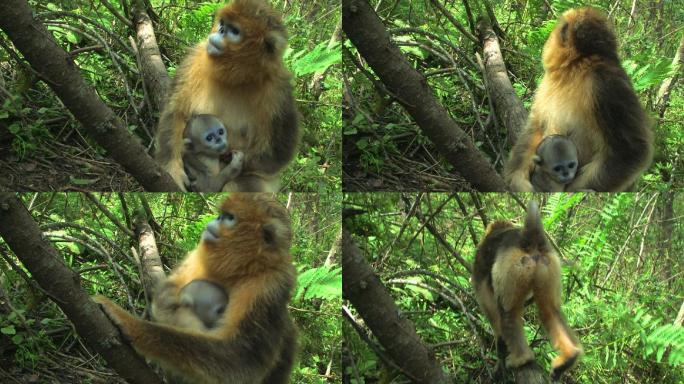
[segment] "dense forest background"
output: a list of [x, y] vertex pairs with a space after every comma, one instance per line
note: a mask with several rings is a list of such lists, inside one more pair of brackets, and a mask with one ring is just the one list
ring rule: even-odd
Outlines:
[[[141, 42], [136, 40], [136, 26], [132, 25], [134, 6], [141, 6], [151, 19], [164, 66], [171, 78], [189, 48], [207, 37], [212, 25], [214, 11], [224, 5], [226, 1], [144, 0], [96, 1], [72, 0], [38, 1], [30, 0], [29, 4], [35, 12], [35, 17], [47, 26], [61, 48], [69, 52], [82, 75], [108, 107], [125, 123], [125, 127], [150, 151], [159, 113], [153, 94], [148, 88], [152, 80], [144, 78], [140, 55], [136, 51]], [[92, 131], [84, 128], [45, 83], [40, 74], [25, 61], [4, 32], [0, 31], [0, 184], [8, 186], [10, 190], [140, 190], [140, 185], [123, 168], [106, 155], [104, 149], [93, 140]], [[284, 21], [290, 35], [289, 48], [285, 55], [286, 65], [293, 73], [297, 106], [302, 116], [301, 123], [303, 138], [298, 154], [282, 176], [282, 188], [286, 190], [313, 191], [334, 190], [340, 183], [340, 118], [341, 80], [336, 63], [341, 62], [341, 18], [338, 1], [275, 0], [269, 2], [284, 15]]]
[[[653, 164], [637, 185], [637, 189], [662, 190], [682, 187], [682, 149], [684, 145], [684, 88], [681, 83], [684, 55], [684, 0], [631, 1], [597, 0], [588, 1], [570, 0], [491, 1], [487, 0], [437, 1], [394, 1], [372, 0], [371, 4], [393, 44], [397, 45], [413, 69], [423, 75], [429, 88], [454, 122], [441, 132], [433, 126], [419, 126], [402, 105], [428, 105], [426, 100], [405, 100], [397, 89], [422, 87], [411, 82], [403, 73], [391, 88], [350, 41], [343, 48], [344, 82], [348, 89], [344, 94], [344, 190], [468, 190], [474, 180], [466, 180], [460, 175], [471, 162], [449, 160], [448, 151], [462, 151], [460, 159], [478, 160], [478, 164], [491, 163], [500, 174], [511, 146], [512, 131], [520, 128], [542, 75], [541, 53], [543, 45], [560, 15], [567, 9], [589, 4], [602, 9], [614, 24], [622, 63], [652, 120], [655, 137], [655, 155]], [[474, 152], [471, 157], [469, 148], [450, 148], [443, 138], [453, 130], [469, 138]], [[421, 114], [437, 119], [440, 112], [427, 107]], [[483, 29], [478, 22], [480, 15], [490, 22]], [[376, 39], [373, 44], [384, 45], [384, 39]], [[358, 30], [358, 26], [349, 22], [349, 28]]]
[[[143, 252], [133, 231], [136, 218], [143, 217], [153, 230], [159, 252], [166, 270], [173, 267], [197, 244], [206, 223], [216, 217], [217, 207], [226, 194], [131, 194], [27, 193], [19, 196], [48, 241], [58, 250], [61, 262], [78, 275], [81, 287], [90, 295], [101, 294], [113, 299], [131, 312], [142, 315], [145, 308], [145, 297], [136, 255]], [[52, 287], [41, 287], [0, 237], [0, 382], [7, 383], [107, 383], [124, 382], [76, 333], [71, 322], [55, 304], [44, 292]], [[278, 198], [290, 211], [294, 237], [291, 252], [298, 274], [298, 287], [289, 308], [299, 331], [299, 352], [292, 379], [293, 383], [340, 382], [340, 328], [339, 309], [341, 304], [340, 227], [340, 194], [313, 194], [278, 194]], [[48, 255], [41, 255], [47, 264]]]
[[[343, 347], [344, 383], [406, 383], [411, 374], [422, 375], [434, 366], [458, 383], [489, 383], [496, 356], [491, 328], [477, 305], [469, 279], [476, 246], [482, 237], [487, 223], [497, 220], [509, 220], [520, 226], [525, 214], [525, 205], [532, 195], [419, 193], [415, 194], [385, 193], [344, 195], [345, 227], [358, 252], [347, 249], [348, 239], [344, 239], [344, 302]], [[684, 194], [661, 193], [589, 194], [535, 194], [533, 198], [540, 202], [543, 224], [562, 261], [563, 311], [584, 346], [585, 355], [574, 369], [563, 379], [563, 383], [680, 383], [684, 381], [684, 287], [684, 230], [681, 220], [684, 209]], [[555, 355], [533, 305], [525, 313], [525, 330], [538, 362], [547, 373], [551, 359]], [[362, 263], [379, 278], [379, 290], [368, 275], [357, 271]], [[383, 303], [380, 298], [389, 293], [391, 300]], [[372, 297], [376, 302], [372, 306], [364, 301]], [[434, 353], [436, 359], [424, 358]], [[355, 297], [353, 292], [366, 292]], [[412, 337], [414, 327], [418, 336]]]

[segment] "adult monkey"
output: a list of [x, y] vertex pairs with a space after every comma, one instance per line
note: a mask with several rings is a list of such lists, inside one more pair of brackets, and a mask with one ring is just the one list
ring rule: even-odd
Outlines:
[[[288, 384], [296, 347], [296, 331], [287, 307], [295, 285], [296, 272], [289, 253], [292, 235], [289, 215], [286, 208], [276, 201], [263, 194], [249, 193], [234, 193], [222, 203], [220, 216], [206, 225], [199, 243], [174, 270], [154, 294], [153, 303], [162, 304], [165, 316], [172, 315], [175, 307], [173, 300], [187, 284], [199, 279], [218, 284], [229, 297], [227, 307], [214, 327], [208, 330], [202, 325], [190, 330], [187, 323], [179, 326], [146, 321], [136, 317], [105, 297], [96, 295], [95, 299], [121, 331], [124, 337], [138, 353], [160, 364], [165, 371], [181, 377], [189, 383], [272, 384]], [[152, 313], [160, 313], [158, 306]]]
[[471, 281], [474, 287], [477, 301], [492, 326], [496, 338], [499, 369], [503, 368], [502, 362], [505, 358], [505, 367], [514, 368], [520, 367], [534, 361], [534, 355], [527, 343], [525, 336], [522, 317], [526, 301], [533, 297], [538, 307], [541, 320], [550, 337], [552, 344], [560, 353], [552, 362], [551, 378], [557, 381], [563, 373], [574, 365], [582, 354], [582, 348], [573, 331], [569, 328], [561, 310], [561, 271], [559, 259], [545, 235], [541, 220], [537, 203], [531, 200], [528, 204], [524, 226], [520, 229], [508, 221], [497, 221], [488, 225], [486, 232], [478, 247]]
[[544, 76], [537, 91], [527, 125], [515, 144], [505, 168], [505, 178], [513, 191], [534, 191], [529, 177], [535, 162], [531, 161], [539, 144], [546, 136], [557, 134], [567, 136], [577, 145], [580, 168], [575, 179], [565, 187], [566, 191], [590, 190], [599, 191], [621, 191], [630, 187], [652, 161], [652, 134], [643, 110], [627, 75], [621, 67], [617, 52], [616, 38], [604, 15], [596, 9], [588, 7], [570, 10], [564, 13], [545, 44], [543, 52]]
[[290, 82], [291, 76], [284, 66], [282, 57], [287, 41], [287, 35], [279, 13], [274, 10], [263, 0], [235, 0], [218, 11], [212, 31], [207, 40], [197, 45], [178, 69], [172, 92], [159, 121], [156, 139], [156, 158], [183, 189], [189, 181], [183, 167], [182, 155], [183, 147], [183, 131], [192, 114], [214, 114], [229, 130], [229, 141], [233, 149], [241, 151], [245, 154], [242, 172], [238, 177], [225, 185], [223, 190], [260, 191], [277, 191], [279, 173], [293, 157], [299, 142], [298, 114], [295, 107]]

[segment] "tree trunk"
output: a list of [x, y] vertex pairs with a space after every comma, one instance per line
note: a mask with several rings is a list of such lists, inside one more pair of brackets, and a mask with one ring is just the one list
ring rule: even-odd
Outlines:
[[147, 221], [147, 217], [143, 213], [143, 211], [138, 211], [136, 216], [134, 229], [139, 240], [139, 257], [141, 279], [142, 283], [148, 303], [151, 302], [152, 293], [156, 285], [166, 277], [163, 266], [156, 243], [154, 233]]
[[353, 242], [350, 234], [345, 230], [343, 234], [342, 260], [343, 268], [343, 296], [351, 302], [365, 322], [392, 359], [414, 382], [436, 384], [449, 382], [440, 364], [436, 361], [433, 352], [429, 350], [418, 336], [412, 323], [401, 312], [396, 306], [388, 291], [380, 281], [364, 258], [360, 251]]
[[481, 17], [477, 24], [478, 33], [483, 49], [486, 82], [489, 95], [496, 111], [507, 130], [509, 144], [513, 145], [524, 126], [527, 118], [527, 111], [524, 107], [522, 102], [516, 94], [508, 77], [505, 65], [500, 49], [498, 39], [489, 22]]
[[11, 193], [0, 193], [0, 234], [13, 252], [31, 274], [41, 287], [60, 308], [74, 325], [79, 336], [95, 351], [100, 354], [117, 373], [131, 383], [153, 384], [162, 382], [145, 363], [144, 359], [135, 353], [129, 344], [122, 342], [119, 331], [80, 286], [80, 277], [66, 266], [50, 243], [44, 239], [38, 226], [20, 200]]
[[656, 100], [656, 107], [660, 117], [663, 118], [669, 102], [670, 93], [680, 75], [684, 69], [684, 36], [683, 34], [672, 64], [678, 66], [678, 71], [671, 77], [664, 80], [659, 88]]
[[0, 26], [31, 65], [37, 71], [79, 122], [83, 125], [91, 136], [146, 189], [152, 191], [177, 191], [178, 187], [169, 175], [147, 154], [144, 146], [129, 132], [124, 124], [108, 106], [104, 104], [92, 87], [84, 80], [72, 59], [58, 44], [43, 24], [33, 18], [33, 11], [25, 0], [3, 0], [0, 4]]
[[415, 71], [396, 45], [392, 41], [381, 21], [366, 0], [346, 0], [342, 2], [343, 18], [343, 30], [373, 70], [433, 143], [437, 149], [453, 166], [460, 174], [476, 188], [483, 191], [505, 191], [505, 185], [502, 179], [464, 131], [453, 121], [430, 89], [424, 76]]
[[169, 86], [170, 80], [165, 67], [162, 61], [161, 54], [156, 39], [152, 22], [146, 11], [143, 0], [136, 0], [132, 11], [137, 39], [137, 53], [140, 58], [144, 83], [147, 90], [152, 99], [156, 112], [161, 112], [165, 106], [166, 96], [169, 91]]

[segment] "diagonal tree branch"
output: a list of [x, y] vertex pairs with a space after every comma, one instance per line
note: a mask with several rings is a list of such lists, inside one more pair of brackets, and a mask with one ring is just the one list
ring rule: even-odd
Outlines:
[[485, 191], [505, 191], [505, 184], [489, 162], [475, 146], [471, 139], [451, 118], [430, 89], [424, 76], [415, 71], [396, 45], [391, 40], [382, 22], [366, 0], [346, 0], [342, 2], [343, 16], [343, 30], [373, 70], [411, 116], [424, 133], [429, 137], [439, 151], [453, 166], [459, 173], [477, 189]]
[[380, 281], [364, 258], [361, 252], [353, 242], [350, 233], [345, 230], [343, 234], [342, 259], [343, 271], [343, 296], [351, 302], [395, 364], [401, 367], [402, 371], [415, 382], [422, 383], [440, 384], [449, 382], [434, 354], [430, 351], [417, 334], [413, 325], [401, 312], [396, 306], [385, 286]]
[[508, 143], [512, 146], [525, 125], [527, 117], [527, 111], [524, 107], [522, 102], [515, 92], [508, 76], [506, 67], [500, 50], [499, 41], [491, 26], [490, 22], [486, 19], [481, 17], [477, 23], [478, 35], [482, 45], [484, 60], [484, 70], [486, 79], [487, 89], [496, 111], [507, 130]]
[[95, 91], [84, 79], [69, 54], [60, 47], [42, 23], [34, 19], [32, 10], [25, 0], [3, 0], [0, 4], [0, 27], [8, 36], [30, 64], [41, 76], [75, 117], [86, 129], [89, 135], [93, 138], [147, 190], [154, 191], [177, 191], [178, 187], [172, 179], [146, 152], [144, 146], [132, 135], [127, 130], [125, 125], [99, 97]]
[[20, 261], [30, 272], [33, 278], [61, 309], [73, 324], [80, 337], [94, 350], [101, 355], [116, 372], [131, 383], [150, 384], [162, 384], [160, 380], [128, 344], [122, 343], [118, 330], [81, 287], [79, 281], [79, 276], [67, 267], [60, 258], [56, 249], [43, 237], [40, 229], [20, 200], [13, 193], [2, 192], [0, 196], [0, 235]]
[[161, 54], [156, 39], [152, 22], [148, 15], [143, 0], [135, 0], [132, 11], [137, 39], [137, 53], [140, 58], [142, 72], [145, 85], [151, 97], [156, 111], [159, 112], [163, 109], [169, 89], [170, 80], [165, 67], [162, 61]]

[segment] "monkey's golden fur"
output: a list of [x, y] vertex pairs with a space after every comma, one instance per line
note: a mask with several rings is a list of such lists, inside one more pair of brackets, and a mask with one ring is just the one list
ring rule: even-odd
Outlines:
[[568, 369], [572, 367], [582, 353], [582, 348], [574, 334], [567, 324], [561, 311], [561, 272], [559, 259], [546, 238], [544, 232], [536, 203], [531, 201], [528, 207], [524, 227], [518, 228], [508, 221], [496, 221], [488, 226], [484, 237], [478, 246], [472, 281], [474, 286], [477, 300], [492, 326], [497, 342], [499, 360], [505, 358], [505, 366], [515, 368], [533, 361], [535, 356], [527, 344], [523, 327], [523, 314], [526, 301], [533, 297], [538, 307], [541, 320], [550, 337], [553, 346], [559, 351], [559, 355], [552, 360], [552, 378], [557, 379]]
[[244, 39], [236, 44], [224, 39], [225, 49], [220, 55], [210, 55], [207, 51], [207, 41], [198, 44], [179, 67], [172, 92], [158, 124], [156, 140], [156, 158], [182, 188], [187, 181], [182, 162], [183, 136], [184, 127], [193, 113], [213, 114], [228, 127], [228, 141], [233, 149], [242, 151], [245, 155], [242, 173], [232, 182], [226, 184], [223, 190], [262, 191], [275, 191], [278, 187], [278, 174], [293, 157], [299, 141], [298, 117], [290, 83], [291, 76], [284, 66], [282, 56], [286, 46], [287, 36], [279, 13], [274, 10], [263, 0], [235, 0], [219, 10], [211, 32], [218, 31], [218, 20], [225, 20], [239, 26]]
[[209, 330], [181, 328], [142, 320], [135, 317], [111, 301], [101, 296], [95, 297], [138, 353], [160, 364], [164, 370], [182, 377], [191, 383], [229, 383], [233, 384], [288, 383], [293, 362], [296, 339], [296, 332], [287, 308], [295, 282], [295, 271], [289, 254], [291, 231], [288, 213], [278, 202], [262, 195], [234, 193], [222, 203], [221, 214], [232, 214], [238, 222], [232, 229], [221, 224], [219, 238], [214, 241], [203, 240], [170, 275], [165, 283], [165, 289], [177, 294], [183, 286], [195, 279], [204, 279], [217, 284], [230, 294], [228, 305], [217, 327]]
[[643, 110], [627, 75], [621, 67], [617, 52], [616, 38], [604, 15], [596, 9], [588, 7], [570, 10], [564, 13], [545, 44], [543, 52], [544, 76], [537, 90], [527, 125], [514, 146], [505, 168], [505, 178], [513, 191], [534, 191], [530, 180], [535, 150], [544, 137], [555, 134], [568, 136], [577, 146], [580, 168], [575, 179], [566, 187], [566, 191], [590, 190], [599, 191], [621, 191], [629, 188], [649, 165], [652, 157], [652, 134]]

